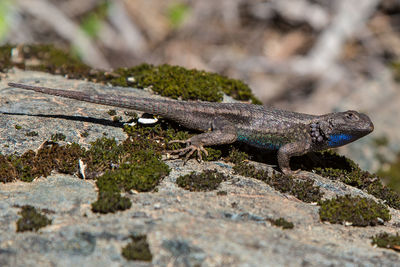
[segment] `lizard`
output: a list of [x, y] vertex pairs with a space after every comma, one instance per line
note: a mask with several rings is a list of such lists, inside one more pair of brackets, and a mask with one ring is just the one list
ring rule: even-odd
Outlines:
[[9, 86], [61, 97], [99, 104], [136, 110], [161, 116], [176, 122], [187, 128], [201, 131], [202, 133], [193, 136], [187, 140], [175, 140], [170, 142], [179, 142], [186, 143], [186, 148], [170, 151], [181, 156], [186, 155], [186, 160], [196, 151], [200, 162], [202, 152], [208, 155], [203, 146], [230, 144], [237, 141], [246, 143], [251, 146], [269, 150], [277, 150], [278, 166], [284, 174], [291, 174], [295, 172], [290, 169], [290, 158], [312, 152], [320, 151], [345, 145], [358, 139], [374, 131], [374, 126], [370, 118], [365, 114], [352, 110], [321, 115], [313, 115], [278, 109], [246, 103], [222, 103], [199, 101], [186, 101], [146, 98], [119, 95], [99, 94], [90, 94], [78, 91], [65, 90], [14, 83], [8, 83]]

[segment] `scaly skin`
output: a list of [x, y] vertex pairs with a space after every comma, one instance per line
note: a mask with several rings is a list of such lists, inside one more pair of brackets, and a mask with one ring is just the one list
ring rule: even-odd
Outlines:
[[63, 90], [13, 83], [8, 83], [9, 86], [30, 90], [46, 94], [70, 98], [82, 101], [136, 110], [158, 115], [175, 121], [188, 128], [204, 131], [204, 133], [194, 136], [185, 141], [187, 147], [183, 149], [174, 151], [183, 154], [191, 155], [196, 151], [201, 160], [201, 151], [205, 151], [203, 146], [207, 146], [233, 143], [237, 141], [246, 143], [253, 146], [270, 150], [278, 150], [278, 165], [285, 174], [292, 173], [289, 166], [290, 158], [312, 152], [341, 146], [354, 141], [372, 132], [374, 128], [373, 124], [367, 115], [353, 111], [333, 113], [317, 116], [270, 108], [257, 105], [238, 103], [227, 103], [193, 102], [169, 100], [163, 100], [125, 96], [98, 94], [93, 95], [77, 91]]

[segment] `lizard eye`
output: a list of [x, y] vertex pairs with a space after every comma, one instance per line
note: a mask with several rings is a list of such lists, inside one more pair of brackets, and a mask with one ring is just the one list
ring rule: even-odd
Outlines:
[[351, 112], [347, 112], [345, 115], [346, 119], [353, 121], [358, 121], [359, 118], [358, 117], [355, 113]]

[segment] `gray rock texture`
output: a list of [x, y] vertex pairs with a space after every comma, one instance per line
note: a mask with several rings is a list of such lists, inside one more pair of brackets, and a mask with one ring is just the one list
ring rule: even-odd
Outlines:
[[[103, 215], [92, 213], [90, 204], [97, 199], [96, 187], [93, 180], [83, 180], [73, 176], [54, 173], [50, 177], [37, 179], [30, 183], [16, 182], [0, 185], [0, 266], [231, 266], [400, 266], [400, 255], [394, 251], [373, 247], [370, 237], [384, 231], [396, 234], [400, 224], [400, 212], [390, 208], [392, 219], [384, 225], [372, 227], [357, 227], [322, 223], [319, 218], [317, 205], [305, 203], [290, 195], [282, 194], [261, 181], [232, 174], [232, 165], [222, 162], [209, 162], [200, 164], [191, 159], [185, 166], [180, 160], [166, 161], [172, 171], [158, 187], [158, 192], [125, 194], [132, 200], [132, 207], [126, 211]], [[116, 126], [107, 113], [109, 107], [49, 96], [7, 87], [7, 82], [32, 82], [38, 80], [43, 86], [109, 93], [151, 95], [147, 91], [124, 88], [115, 88], [71, 80], [42, 73], [13, 70], [2, 76], [0, 83], [0, 124], [1, 154], [20, 153], [30, 149], [35, 150], [54, 133], [64, 133], [67, 142], [77, 142], [85, 146], [105, 134], [123, 141], [126, 137], [121, 128]], [[223, 182], [218, 190], [207, 192], [189, 192], [178, 187], [175, 182], [178, 176], [203, 169], [217, 169], [232, 178]], [[46, 216], [52, 219], [52, 224], [35, 232], [15, 232], [20, 209], [16, 205], [31, 205], [37, 208], [50, 210]], [[121, 254], [121, 249], [130, 242], [129, 235], [146, 234], [153, 258], [151, 263], [126, 260]], [[373, 197], [355, 188], [310, 173], [309, 177], [324, 190], [325, 197], [348, 194]], [[294, 224], [294, 228], [286, 230], [272, 225], [267, 219], [283, 217]], [[24, 134], [29, 131], [37, 131], [38, 137], [28, 137]], [[84, 139], [80, 134], [86, 130], [90, 135]], [[219, 190], [227, 191], [227, 195], [216, 195]], [[16, 129], [14, 125], [20, 125], [22, 129]]]

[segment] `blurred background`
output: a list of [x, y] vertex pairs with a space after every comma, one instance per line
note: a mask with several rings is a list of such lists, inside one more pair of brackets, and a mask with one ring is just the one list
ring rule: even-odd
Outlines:
[[130, 67], [145, 62], [155, 64], [165, 63], [215, 72], [245, 81], [252, 89], [255, 95], [266, 105], [302, 112], [317, 114], [353, 109], [367, 113], [376, 125], [373, 134], [349, 146], [342, 148], [340, 152], [349, 156], [366, 169], [379, 172], [383, 177], [392, 177], [387, 182], [400, 190], [399, 158], [400, 140], [399, 116], [400, 112], [400, 0], [200, 0], [83, 0], [0, 0], [0, 45], [14, 44], [50, 43], [69, 51], [94, 68], [106, 70], [119, 67]]

